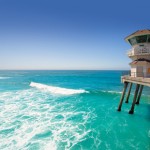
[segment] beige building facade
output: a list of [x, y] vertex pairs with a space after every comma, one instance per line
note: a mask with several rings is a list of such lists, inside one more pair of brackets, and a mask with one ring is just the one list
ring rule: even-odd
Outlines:
[[129, 53], [127, 53], [129, 57], [130, 59], [131, 57], [132, 61], [130, 64], [131, 68], [131, 76], [134, 77], [141, 77], [150, 78], [150, 30], [139, 30], [137, 31], [125, 38], [126, 41], [129, 42], [132, 47], [132, 49], [127, 52]]

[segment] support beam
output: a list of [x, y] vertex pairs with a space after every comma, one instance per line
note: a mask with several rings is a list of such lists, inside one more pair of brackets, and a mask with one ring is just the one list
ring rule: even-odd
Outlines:
[[140, 89], [136, 103], [136, 104], [140, 104], [139, 103], [143, 89], [144, 86], [142, 85], [141, 84]]
[[128, 92], [125, 103], [128, 103], [130, 95], [131, 90], [132, 88], [132, 84], [131, 82], [129, 88]]
[[134, 97], [131, 108], [129, 112], [129, 114], [133, 114], [134, 112], [134, 108], [136, 101], [139, 89], [139, 86], [141, 85], [137, 84], [136, 87], [135, 94], [134, 92]]
[[121, 111], [121, 109], [124, 98], [128, 84], [128, 82], [124, 82], [124, 87], [120, 101], [118, 108], [118, 111]]

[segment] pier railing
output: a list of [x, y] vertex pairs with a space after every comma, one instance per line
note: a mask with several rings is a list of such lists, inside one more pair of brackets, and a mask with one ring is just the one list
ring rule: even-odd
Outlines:
[[130, 75], [132, 77], [144, 77], [144, 73], [142, 72], [131, 72]]
[[144, 73], [142, 72], [135, 72], [127, 71], [123, 71], [122, 74], [122, 76], [126, 76], [137, 77], [143, 77], [144, 79]]
[[131, 71], [127, 70], [128, 71], [123, 71], [121, 75], [124, 76], [130, 76], [131, 75]]
[[140, 55], [145, 55], [150, 54], [150, 49], [147, 47], [142, 48], [130, 49], [127, 53], [128, 56], [131, 57], [129, 56]]

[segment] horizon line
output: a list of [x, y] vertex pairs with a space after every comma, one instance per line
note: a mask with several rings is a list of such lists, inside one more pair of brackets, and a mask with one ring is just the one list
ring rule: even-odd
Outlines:
[[114, 70], [118, 71], [125, 70], [129, 70], [131, 69], [0, 69], [0, 71], [109, 71], [110, 70], [110, 71]]

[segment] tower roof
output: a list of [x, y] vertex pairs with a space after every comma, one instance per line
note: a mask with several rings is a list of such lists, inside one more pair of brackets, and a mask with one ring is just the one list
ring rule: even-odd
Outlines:
[[130, 65], [140, 64], [149, 63], [150, 63], [150, 60], [144, 58], [140, 58], [138, 59], [137, 59], [130, 63]]
[[138, 30], [125, 38], [125, 40], [127, 40], [135, 36], [144, 35], [150, 34], [150, 30], [148, 29], [144, 29], [146, 30]]

